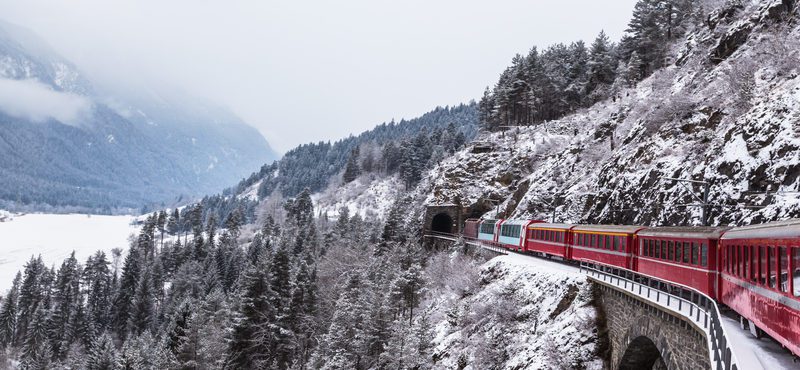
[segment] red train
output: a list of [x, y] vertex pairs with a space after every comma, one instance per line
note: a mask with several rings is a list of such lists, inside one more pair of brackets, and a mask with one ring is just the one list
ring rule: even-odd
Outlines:
[[546, 223], [541, 221], [515, 220], [488, 220], [468, 219], [464, 228], [464, 237], [489, 241], [510, 249], [571, 261], [590, 261], [630, 269], [652, 276], [695, 288], [736, 311], [754, 335], [767, 333], [797, 356], [800, 356], [800, 219], [737, 228], [715, 227], [654, 227], [607, 225], [581, 225]]

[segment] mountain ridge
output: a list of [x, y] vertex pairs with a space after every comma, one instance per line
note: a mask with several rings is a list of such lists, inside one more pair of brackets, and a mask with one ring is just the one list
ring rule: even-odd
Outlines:
[[[225, 108], [178, 92], [156, 95], [142, 91], [123, 91], [105, 88], [90, 81], [73, 64], [61, 57], [30, 31], [4, 22], [0, 22], [0, 80], [8, 86], [0, 85], [0, 167], [0, 207], [25, 210], [116, 212], [134, 212], [146, 205], [168, 202], [180, 197], [197, 197], [219, 191], [248, 174], [260, 164], [278, 157], [260, 133]], [[20, 94], [22, 86], [28, 95]]]

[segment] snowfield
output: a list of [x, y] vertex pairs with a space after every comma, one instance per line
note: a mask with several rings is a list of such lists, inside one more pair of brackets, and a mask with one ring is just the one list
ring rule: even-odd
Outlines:
[[46, 265], [58, 268], [63, 260], [74, 250], [79, 262], [83, 263], [92, 254], [98, 250], [106, 251], [110, 262], [112, 258], [110, 251], [114, 248], [128, 249], [128, 236], [137, 232], [137, 227], [131, 225], [134, 216], [112, 216], [69, 214], [13, 214], [0, 210], [0, 219], [7, 220], [0, 223], [0, 294], [5, 294], [11, 286], [17, 271], [21, 271], [32, 256], [41, 255]]

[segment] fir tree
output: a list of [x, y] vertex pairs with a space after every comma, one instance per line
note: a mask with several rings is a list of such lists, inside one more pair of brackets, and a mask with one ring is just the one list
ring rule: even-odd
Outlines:
[[261, 266], [257, 266], [248, 269], [244, 275], [240, 308], [236, 314], [229, 344], [228, 356], [224, 367], [234, 369], [255, 368], [260, 365], [270, 365], [273, 357], [272, 349], [275, 341], [271, 324], [275, 321], [276, 310], [273, 304], [277, 297], [271, 289], [267, 270]]
[[86, 370], [116, 370], [116, 350], [112, 340], [108, 333], [104, 333], [94, 342], [89, 353], [86, 364]]
[[112, 323], [117, 335], [122, 338], [126, 338], [128, 331], [128, 324], [131, 313], [132, 303], [141, 274], [140, 258], [136, 248], [132, 248], [126, 258], [124, 263], [120, 280], [120, 285], [112, 307]]
[[17, 307], [17, 303], [21, 278], [21, 274], [18, 272], [14, 279], [10, 290], [2, 302], [2, 306], [0, 306], [0, 351], [4, 351], [7, 346], [16, 342]]
[[343, 179], [344, 183], [349, 183], [355, 180], [359, 175], [361, 170], [359, 167], [359, 162], [358, 158], [359, 154], [359, 148], [355, 147], [351, 152], [350, 156], [345, 167], [343, 175]]

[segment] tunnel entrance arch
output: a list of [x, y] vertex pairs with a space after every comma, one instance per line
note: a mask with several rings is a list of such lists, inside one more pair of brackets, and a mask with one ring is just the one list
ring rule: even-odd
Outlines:
[[618, 366], [618, 370], [634, 370], [643, 369], [664, 370], [668, 369], [664, 360], [656, 344], [649, 338], [645, 336], [639, 336], [630, 342]]
[[449, 214], [445, 213], [439, 213], [434, 216], [431, 222], [431, 226], [430, 227], [431, 231], [450, 234], [454, 232], [454, 220]]

